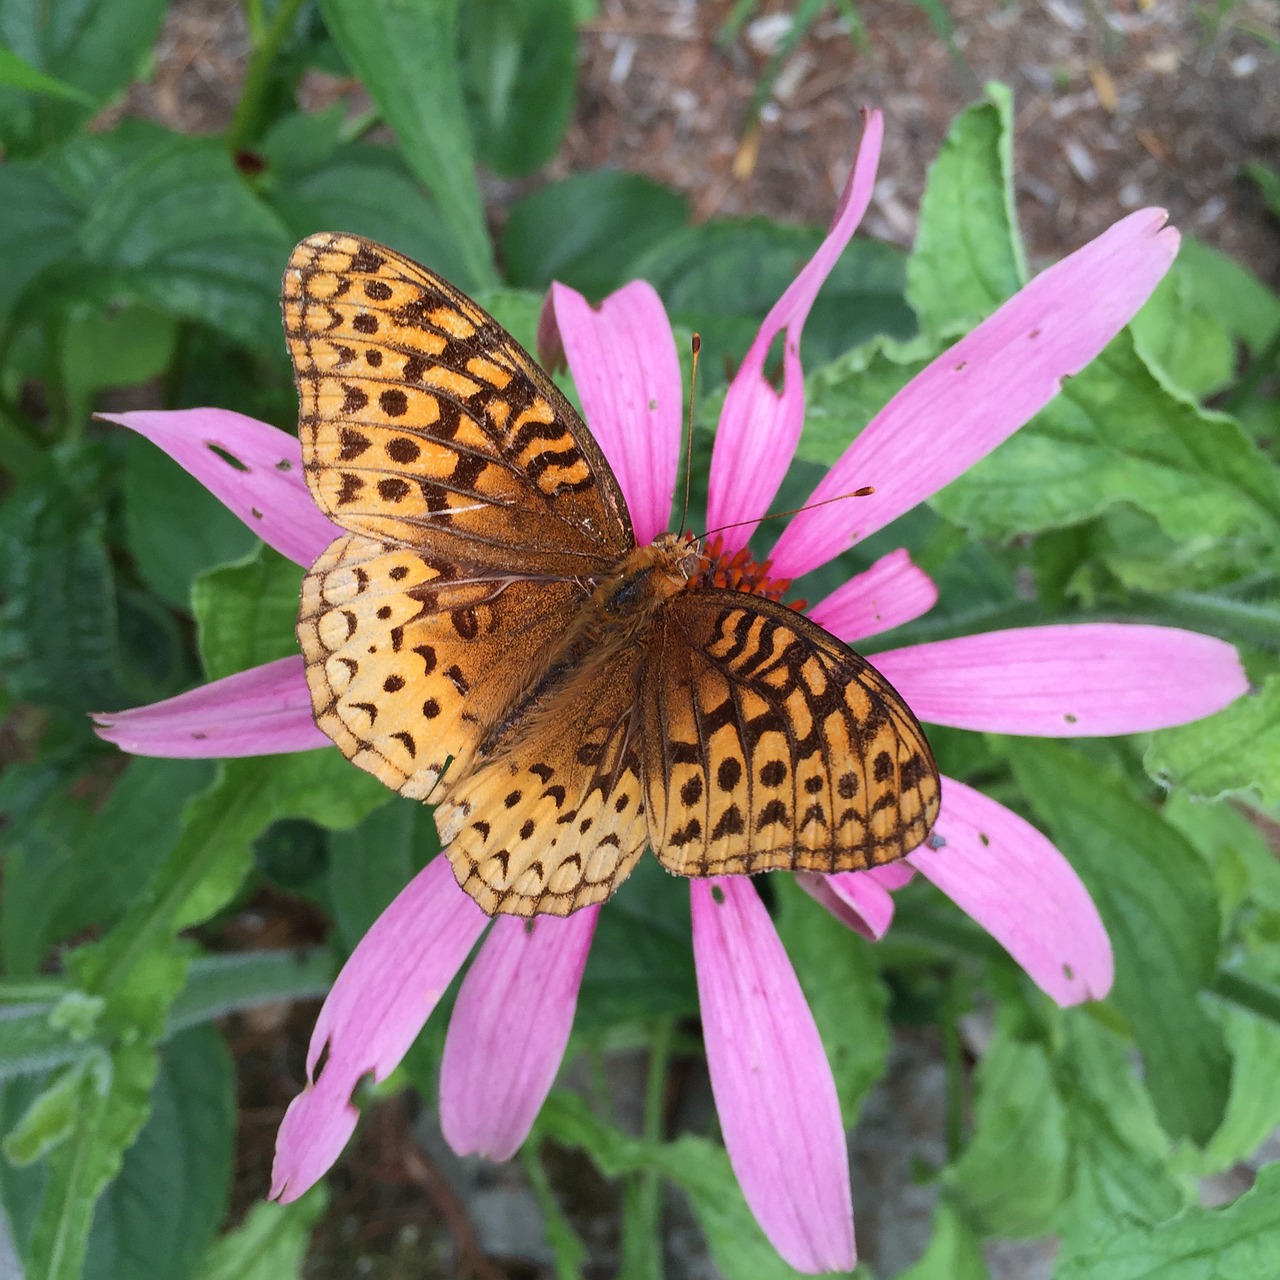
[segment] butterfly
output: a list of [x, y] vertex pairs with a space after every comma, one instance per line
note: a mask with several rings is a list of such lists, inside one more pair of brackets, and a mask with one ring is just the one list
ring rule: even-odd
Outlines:
[[297, 627], [316, 723], [352, 761], [404, 796], [436, 803], [435, 818], [458, 882], [487, 913], [563, 915], [608, 898], [650, 845], [668, 871], [686, 876], [864, 869], [901, 858], [925, 840], [940, 808], [938, 771], [921, 727], [896, 691], [859, 655], [803, 615], [769, 598], [709, 585], [709, 559], [689, 536], [669, 533], [638, 547], [620, 484], [580, 415], [526, 351], [479, 306], [436, 274], [385, 247], [350, 234], [315, 234], [291, 254], [283, 286], [284, 325], [297, 379], [305, 479], [318, 506], [343, 530], [304, 577]]

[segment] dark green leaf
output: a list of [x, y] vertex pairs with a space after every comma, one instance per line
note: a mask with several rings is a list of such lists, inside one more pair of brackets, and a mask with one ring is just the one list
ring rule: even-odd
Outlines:
[[296, 155], [290, 169], [277, 174], [268, 189], [268, 198], [285, 221], [295, 240], [318, 231], [349, 231], [385, 244], [452, 280], [464, 280], [469, 272], [465, 254], [436, 206], [413, 180], [396, 152], [386, 147], [349, 143], [307, 168], [300, 167]]
[[655, 858], [645, 856], [601, 914], [584, 975], [575, 1023], [576, 1029], [587, 1034], [622, 1023], [664, 1016], [689, 1016], [697, 1011], [697, 999], [692, 952], [687, 884], [663, 871]]
[[1163, 1127], [1172, 1135], [1205, 1144], [1221, 1122], [1229, 1091], [1230, 1063], [1220, 1028], [1200, 1005], [1200, 992], [1216, 972], [1219, 926], [1216, 896], [1209, 868], [1175, 827], [1132, 798], [1124, 782], [1065, 746], [1021, 739], [1010, 758], [1017, 781], [1089, 887], [1113, 944], [1116, 976], [1112, 999], [1129, 1023], [1146, 1065], [1146, 1080]]
[[1143, 760], [1148, 771], [1160, 783], [1206, 799], [1254, 791], [1266, 804], [1280, 803], [1280, 677], [1271, 676], [1257, 693], [1247, 695], [1217, 714], [1196, 722], [1157, 733]]
[[458, 248], [465, 268], [454, 283], [470, 292], [497, 283], [491, 249], [474, 171], [474, 154], [466, 120], [457, 62], [457, 0], [320, 0], [320, 9], [336, 45], [361, 80], [394, 132], [408, 166], [437, 202], [440, 217]]
[[560, 280], [596, 301], [631, 277], [631, 265], [648, 249], [689, 222], [689, 205], [681, 195], [642, 175], [612, 170], [600, 170], [578, 174], [551, 184], [513, 204], [502, 232], [502, 251], [507, 274], [514, 286], [544, 291], [553, 280]]
[[463, 83], [476, 150], [482, 162], [502, 174], [513, 176], [532, 172], [555, 156], [571, 116], [575, 93], [577, 44], [572, 0], [473, 0], [460, 8], [459, 41]]
[[440, 848], [432, 811], [424, 805], [397, 797], [375, 809], [350, 830], [333, 832], [329, 837], [328, 898], [344, 946], [351, 951], [380, 914]]
[[1227, 1208], [1213, 1209], [1191, 1208], [1172, 1221], [1155, 1226], [1135, 1227], [1094, 1241], [1091, 1246], [1066, 1262], [1057, 1273], [1057, 1280], [1250, 1280], [1270, 1275], [1280, 1251], [1280, 1163], [1263, 1168], [1254, 1187]]
[[245, 186], [219, 139], [162, 138], [132, 163], [110, 174], [91, 205], [80, 234], [84, 252], [114, 287], [171, 315], [214, 327], [252, 348], [279, 344], [279, 281], [291, 242], [283, 224]]
[[1015, 293], [1028, 277], [1014, 210], [1012, 167], [1012, 98], [1008, 89], [995, 83], [987, 85], [988, 101], [971, 106], [953, 122], [939, 155], [931, 167], [921, 205], [918, 235], [907, 267], [908, 299], [926, 333], [938, 335], [971, 326]]
[[45, 269], [61, 260], [74, 258], [77, 252], [76, 228], [80, 215], [75, 206], [51, 176], [33, 164], [8, 163], [0, 167], [0, 323], [8, 322], [11, 314], [29, 283]]
[[302, 569], [264, 544], [257, 552], [239, 563], [212, 570], [196, 579], [190, 595], [199, 630], [201, 652], [209, 678], [218, 678], [300, 652], [294, 630], [297, 617]]
[[31, 84], [0, 89], [0, 139], [11, 153], [46, 146], [69, 133], [132, 79], [158, 34], [166, 7], [162, 0], [8, 0], [0, 14], [0, 44], [33, 68], [71, 87], [73, 94], [53, 99], [37, 96], [48, 88]]
[[144, 582], [170, 604], [184, 611], [190, 611], [192, 584], [198, 576], [213, 568], [247, 556], [257, 545], [256, 535], [193, 477], [149, 441], [130, 433], [125, 448], [124, 490], [126, 539]]
[[87, 1250], [84, 1280], [185, 1280], [213, 1237], [224, 1213], [231, 1171], [235, 1116], [233, 1067], [222, 1039], [212, 1027], [203, 1026], [180, 1033], [163, 1046], [149, 1119], [124, 1157], [122, 1169], [98, 1203]]

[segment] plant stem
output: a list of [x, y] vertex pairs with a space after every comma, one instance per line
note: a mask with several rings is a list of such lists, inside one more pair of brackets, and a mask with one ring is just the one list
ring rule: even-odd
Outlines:
[[[663, 1273], [662, 1259], [661, 1210], [661, 1176], [657, 1169], [648, 1168], [634, 1175], [627, 1189], [624, 1206], [622, 1274], [629, 1280], [661, 1280]], [[656, 1025], [651, 1038], [643, 1117], [643, 1137], [647, 1146], [656, 1146], [662, 1142], [667, 1079], [674, 1033], [674, 1022], [665, 1018]]]
[[1224, 970], [1219, 972], [1209, 988], [1215, 995], [1275, 1024], [1280, 1025], [1280, 987], [1260, 980], [1236, 970]]
[[258, 132], [273, 67], [281, 46], [292, 27], [305, 0], [283, 0], [270, 25], [252, 53], [240, 99], [226, 136], [227, 146], [233, 154], [245, 148]]

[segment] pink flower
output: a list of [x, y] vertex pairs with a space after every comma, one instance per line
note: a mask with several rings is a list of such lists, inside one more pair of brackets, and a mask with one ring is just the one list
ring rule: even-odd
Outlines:
[[[1126, 324], [1168, 268], [1179, 241], [1160, 210], [1133, 213], [1034, 281], [903, 388], [855, 440], [815, 491], [815, 500], [870, 484], [875, 495], [849, 503], [849, 518], [833, 519], [830, 507], [794, 516], [773, 549], [772, 573], [791, 578], [815, 568], [937, 491], [1024, 424]], [[835, 1086], [812, 1015], [764, 906], [749, 879], [691, 880], [693, 939], [708, 1063], [726, 1146], [749, 1206], [783, 1258], [805, 1272], [852, 1268], [855, 1258], [847, 1151]], [[924, 722], [981, 731], [1054, 736], [1124, 734], [1182, 723], [1221, 709], [1247, 687], [1234, 648], [1203, 635], [1161, 627], [1091, 624], [1004, 631], [887, 651], [875, 661]], [[358, 1119], [350, 1093], [367, 1072], [380, 1081], [395, 1067], [489, 923], [439, 856], [406, 887], [357, 946], [326, 1001], [310, 1045], [307, 1088], [290, 1106], [279, 1135], [272, 1195], [288, 1201], [304, 1193], [335, 1161]], [[902, 865], [861, 873], [801, 877], [811, 895], [868, 937], [881, 937], [893, 917], [892, 891], [920, 871], [988, 930], [1061, 1006], [1105, 995], [1112, 982], [1112, 951], [1094, 905], [1066, 859], [1025, 820], [963, 784], [946, 778], [935, 834]], [[464, 980], [450, 1026], [441, 1071], [441, 1124], [454, 1149], [507, 1159], [526, 1137], [564, 1054], [598, 907], [565, 918], [497, 919]], [[593, 307], [568, 287], [553, 286], [554, 317], [592, 429], [619, 477], [641, 543], [667, 527], [678, 466], [682, 393], [674, 339], [656, 292], [637, 281]], [[879, 113], [871, 113], [853, 172], [826, 240], [768, 316], [727, 393], [713, 454], [708, 522], [757, 522], [777, 492], [804, 425], [800, 332], [819, 287], [857, 226], [869, 200], [883, 131]], [[302, 482], [297, 440], [233, 412], [195, 410], [121, 415], [113, 419], [146, 435], [177, 459], [282, 553], [307, 566], [339, 531], [316, 511]], [[314, 726], [300, 656], [230, 677], [160, 704], [101, 717], [99, 732], [128, 751], [161, 755], [250, 755], [330, 745]], [[897, 550], [814, 605], [811, 616], [851, 644], [923, 614], [937, 598], [930, 579]], [[785, 334], [783, 388], [775, 390], [761, 370], [778, 334]], [[745, 547], [751, 524], [725, 531], [725, 553]]]

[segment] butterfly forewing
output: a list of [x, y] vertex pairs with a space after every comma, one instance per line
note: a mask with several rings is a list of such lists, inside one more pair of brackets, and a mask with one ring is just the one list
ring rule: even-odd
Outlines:
[[635, 545], [620, 489], [602, 454], [572, 406], [523, 349], [480, 307], [432, 272], [384, 247], [351, 235], [319, 234], [300, 242], [290, 258], [283, 289], [285, 328], [300, 393], [300, 431], [306, 479], [320, 508], [343, 527], [379, 540], [418, 546], [443, 560], [515, 574], [589, 577]]
[[938, 772], [920, 726], [892, 687], [862, 658], [808, 619], [772, 601], [728, 590], [691, 590], [675, 597], [661, 614], [652, 637], [642, 695], [646, 793], [652, 846], [667, 869], [682, 875], [746, 874], [776, 868], [837, 872], [863, 869], [901, 858], [924, 841], [939, 809]]

